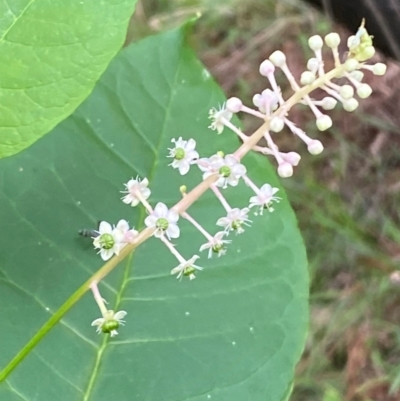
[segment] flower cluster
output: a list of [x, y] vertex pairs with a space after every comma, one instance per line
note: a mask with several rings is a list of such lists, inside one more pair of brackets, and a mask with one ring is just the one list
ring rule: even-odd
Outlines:
[[[298, 83], [288, 68], [285, 55], [279, 51], [272, 53], [269, 58], [261, 63], [259, 72], [269, 80], [270, 87], [253, 97], [254, 108], [246, 107], [239, 98], [231, 98], [220, 108], [211, 110], [208, 115], [212, 121], [209, 127], [220, 135], [226, 127], [239, 136], [243, 143], [233, 154], [225, 154], [220, 151], [208, 157], [200, 157], [194, 139], [172, 138], [173, 145], [168, 151], [167, 157], [173, 160], [169, 165], [185, 176], [192, 166], [197, 166], [202, 175], [202, 182], [188, 193], [185, 185], [181, 187], [182, 200], [171, 208], [159, 201], [153, 209], [148, 200], [151, 194], [148, 178], [133, 178], [126, 183], [122, 199], [124, 203], [133, 207], [141, 205], [146, 209], [147, 215], [144, 221], [146, 229], [140, 234], [121, 219], [115, 227], [103, 220], [92, 241], [104, 261], [120, 253], [123, 247], [129, 244], [134, 248], [151, 235], [162, 242], [177, 260], [177, 266], [170, 271], [179, 279], [186, 278], [192, 281], [203, 268], [197, 265], [198, 254], [185, 258], [171, 241], [180, 238], [179, 218], [186, 219], [206, 240], [199, 248], [199, 252], [208, 251], [208, 259], [215, 255], [224, 256], [232, 240], [228, 238], [231, 233], [241, 234], [252, 224], [249, 214], [252, 209], [255, 216], [263, 215], [263, 211], [274, 212], [274, 204], [282, 199], [275, 194], [280, 190], [268, 183], [258, 186], [250, 177], [250, 173], [243, 163], [244, 156], [251, 150], [273, 156], [278, 164], [277, 172], [282, 178], [293, 175], [293, 167], [298, 165], [301, 156], [295, 152], [281, 152], [271, 137], [286, 127], [306, 144], [309, 152], [315, 155], [323, 152], [323, 145], [319, 140], [311, 138], [290, 120], [289, 112], [293, 106], [300, 103], [308, 106], [314, 114], [318, 130], [325, 131], [331, 127], [333, 120], [321, 110], [332, 110], [339, 101], [347, 111], [355, 110], [359, 106], [354, 94], [361, 98], [368, 97], [372, 91], [368, 85], [362, 82], [364, 69], [378, 75], [384, 74], [386, 67], [381, 62], [371, 66], [364, 63], [374, 54], [371, 38], [362, 25], [356, 34], [349, 39], [346, 59], [342, 61], [339, 56], [338, 48], [340, 41], [339, 34], [330, 33], [323, 39], [319, 36], [311, 36], [308, 43], [315, 55], [307, 61], [307, 69], [302, 73]], [[213, 235], [188, 212], [189, 207], [207, 190], [211, 191], [221, 206], [221, 216], [215, 223], [218, 231]], [[125, 311], [115, 312], [107, 309], [94, 282], [91, 287], [102, 316], [91, 324], [97, 327], [97, 331], [116, 335], [118, 326], [124, 323]], [[230, 121], [237, 112], [245, 112], [263, 120], [263, 125], [251, 135], [247, 136]], [[224, 193], [228, 187], [239, 187], [244, 186], [253, 193], [245, 205], [231, 205]], [[289, 82], [294, 93], [285, 100], [274, 76], [277, 67], [281, 70]], [[322, 52], [324, 42], [331, 49], [335, 64], [331, 71], [325, 73]], [[309, 96], [317, 88], [322, 89], [327, 95], [318, 101]], [[348, 83], [340, 84], [332, 82], [336, 78], [346, 78]], [[264, 137], [268, 146], [258, 146], [258, 141]]]
[[[387, 67], [382, 63], [371, 65], [364, 63], [375, 54], [371, 37], [367, 32], [363, 23], [356, 34], [348, 39], [348, 52], [346, 58], [342, 61], [339, 55], [338, 47], [341, 39], [337, 33], [330, 33], [323, 39], [317, 35], [311, 37], [308, 41], [309, 46], [314, 53], [307, 63], [307, 69], [302, 73], [298, 82], [291, 72], [286, 62], [286, 55], [280, 51], [276, 51], [270, 55], [269, 59], [262, 62], [259, 69], [261, 75], [266, 77], [271, 86], [253, 97], [253, 103], [256, 109], [248, 108], [236, 97], [230, 98], [222, 108], [211, 110], [209, 116], [212, 121], [210, 128], [221, 134], [225, 127], [229, 128], [245, 142], [246, 151], [251, 149], [274, 157], [278, 165], [277, 171], [280, 177], [290, 177], [293, 173], [293, 167], [297, 166], [300, 160], [300, 155], [295, 152], [284, 153], [279, 151], [278, 147], [273, 140], [272, 135], [281, 132], [285, 126], [296, 136], [305, 143], [309, 152], [314, 155], [320, 154], [325, 149], [319, 140], [311, 138], [289, 118], [289, 111], [295, 104], [303, 104], [308, 106], [315, 116], [316, 126], [319, 131], [324, 131], [332, 127], [332, 120], [324, 111], [333, 109], [339, 101], [347, 112], [352, 112], [360, 105], [354, 94], [362, 99], [371, 95], [373, 89], [367, 84], [362, 82], [364, 75], [363, 71], [367, 70], [376, 75], [384, 75]], [[249, 137], [244, 134], [230, 121], [233, 115], [239, 112], [246, 112], [263, 120], [265, 129], [260, 133], [256, 133]], [[283, 98], [281, 90], [275, 78], [275, 69], [280, 69], [288, 81], [294, 94], [287, 99]], [[324, 43], [331, 50], [336, 68], [325, 73], [322, 51]], [[317, 88], [325, 92], [326, 96], [319, 100], [313, 99], [309, 94]], [[340, 85], [332, 81], [337, 78], [345, 78], [349, 82]], [[257, 142], [264, 137], [267, 143], [265, 147], [257, 146]]]

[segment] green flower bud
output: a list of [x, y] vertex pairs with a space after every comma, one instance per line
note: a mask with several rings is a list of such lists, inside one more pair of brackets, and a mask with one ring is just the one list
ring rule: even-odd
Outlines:
[[284, 127], [284, 122], [283, 118], [277, 117], [273, 117], [270, 122], [270, 129], [274, 132], [280, 132]]
[[367, 84], [361, 84], [357, 89], [357, 95], [361, 98], [366, 98], [370, 96], [372, 92], [372, 88]]
[[373, 66], [372, 71], [374, 75], [384, 75], [386, 72], [387, 66], [385, 64], [381, 63], [377, 63]]
[[351, 112], [357, 109], [359, 103], [355, 98], [351, 98], [343, 101], [343, 107], [345, 111]]
[[275, 66], [279, 67], [283, 66], [286, 62], [286, 57], [283, 52], [282, 52], [278, 50], [278, 51], [273, 52], [270, 56], [269, 59]]
[[325, 42], [328, 47], [333, 48], [337, 48], [340, 43], [340, 36], [336, 33], [333, 32], [328, 34], [325, 37]]
[[303, 85], [308, 85], [314, 82], [316, 78], [316, 75], [311, 71], [305, 71], [301, 74], [300, 83]]
[[318, 35], [313, 35], [315, 36], [310, 37], [308, 41], [308, 44], [310, 48], [314, 51], [322, 50], [321, 49], [323, 45], [323, 41], [322, 38]]
[[339, 92], [340, 96], [344, 99], [349, 99], [353, 97], [354, 95], [354, 89], [352, 86], [348, 85], [344, 85], [340, 88]]

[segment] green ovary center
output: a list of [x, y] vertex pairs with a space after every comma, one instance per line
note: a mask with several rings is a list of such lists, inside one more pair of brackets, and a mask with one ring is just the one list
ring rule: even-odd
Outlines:
[[168, 229], [169, 224], [168, 220], [164, 218], [159, 218], [156, 223], [156, 227], [164, 231]]
[[183, 273], [184, 276], [189, 276], [195, 272], [195, 268], [191, 266], [190, 266], [186, 268], [185, 269]]
[[103, 332], [104, 333], [111, 333], [111, 331], [118, 329], [120, 325], [118, 321], [114, 320], [108, 320], [110, 321], [106, 321], [102, 326], [101, 329]]
[[219, 251], [223, 250], [223, 244], [217, 244], [212, 247], [212, 251], [216, 253], [221, 252]]
[[184, 159], [185, 155], [185, 150], [182, 148], [177, 148], [175, 151], [175, 156], [174, 156], [176, 160], [180, 160]]
[[115, 243], [113, 236], [110, 234], [102, 234], [100, 238], [100, 242], [101, 248], [107, 250], [112, 249]]
[[226, 166], [222, 166], [219, 170], [219, 173], [222, 177], [226, 178], [230, 176], [231, 172], [231, 171], [230, 167]]
[[234, 220], [232, 223], [232, 228], [235, 230], [239, 229], [241, 227], [242, 223], [242, 221], [238, 220]]

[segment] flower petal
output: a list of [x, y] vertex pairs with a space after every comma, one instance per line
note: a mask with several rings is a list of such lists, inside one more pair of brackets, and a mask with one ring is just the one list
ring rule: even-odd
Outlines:
[[122, 219], [117, 223], [116, 228], [122, 231], [123, 232], [125, 232], [129, 230], [129, 225], [127, 221]]
[[166, 216], [169, 223], [176, 223], [179, 219], [179, 215], [174, 209], [170, 209], [168, 212], [167, 216]]
[[190, 165], [188, 161], [184, 160], [181, 160], [179, 166], [179, 171], [181, 175], [186, 175], [188, 172], [190, 168]]
[[105, 261], [106, 261], [112, 257], [114, 253], [112, 249], [108, 250], [104, 249], [101, 249], [100, 254], [101, 258]]
[[155, 227], [156, 223], [158, 219], [157, 217], [153, 215], [150, 215], [145, 218], [144, 222], [147, 227]]
[[114, 318], [115, 320], [119, 321], [124, 318], [127, 314], [127, 312], [122, 310], [120, 311], [119, 311], [114, 314]]
[[164, 203], [158, 202], [154, 210], [154, 215], [157, 217], [161, 217], [166, 218], [168, 213], [168, 209], [166, 205]]
[[196, 141], [192, 138], [187, 141], [187, 144], [185, 148], [187, 152], [192, 151], [194, 150], [196, 146]]
[[180, 230], [178, 226], [176, 224], [172, 223], [170, 223], [166, 231], [167, 236], [170, 238], [178, 238], [180, 234]]
[[103, 325], [105, 323], [105, 319], [103, 318], [97, 318], [99, 319], [95, 319], [91, 324], [91, 326], [99, 326], [99, 327]]
[[106, 221], [102, 221], [99, 226], [99, 230], [100, 235], [106, 233], [107, 233], [111, 234], [112, 230], [112, 226], [107, 222]]

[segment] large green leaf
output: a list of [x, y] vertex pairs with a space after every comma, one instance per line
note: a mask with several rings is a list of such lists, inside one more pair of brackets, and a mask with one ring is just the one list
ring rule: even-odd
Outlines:
[[[254, 217], [253, 226], [240, 236], [235, 236], [226, 256], [210, 260], [204, 254], [198, 263], [205, 268], [194, 281], [177, 281], [169, 272], [178, 263], [159, 241], [152, 237], [107, 277], [100, 286], [103, 295], [114, 309], [128, 311], [127, 322], [116, 338], [99, 337], [89, 323], [100, 315], [91, 295], [87, 294], [28, 356], [0, 386], [0, 399], [8, 401], [61, 400], [199, 401], [203, 400], [234, 401], [279, 401], [286, 397], [305, 339], [307, 320], [308, 278], [304, 246], [291, 209], [281, 189], [282, 200], [274, 212]], [[185, 184], [191, 189], [202, 178], [196, 168], [183, 178], [168, 166], [167, 151], [172, 137], [195, 137], [201, 155], [206, 156], [221, 150], [232, 152], [239, 144], [231, 132], [218, 136], [207, 128], [207, 111], [223, 99], [222, 93], [185, 42], [185, 30], [177, 30], [145, 40], [121, 52], [85, 103], [47, 137], [16, 157], [0, 161], [1, 206], [0, 215], [2, 231], [0, 266], [0, 366], [4, 366], [66, 298], [102, 264], [88, 240], [77, 236], [78, 229], [94, 227], [101, 218], [116, 223], [119, 218], [126, 218], [140, 228], [145, 214], [120, 202], [122, 184], [133, 176], [150, 177], [152, 191], [151, 202], [162, 201], [170, 205], [179, 200], [179, 186]], [[215, 221], [225, 213], [210, 192], [189, 211], [212, 232], [216, 232]], [[259, 185], [266, 181], [280, 185], [265, 157], [247, 156], [245, 161], [251, 176]], [[204, 240], [187, 222], [181, 221], [182, 235], [176, 242], [179, 250], [187, 257], [192, 256]], [[232, 205], [245, 207], [251, 194], [245, 185], [225, 191]]]
[[66, 117], [89, 95], [98, 79], [124, 42], [128, 22], [132, 14], [136, 0], [0, 0], [0, 158], [12, 155], [27, 147], [49, 131], [58, 123]]

